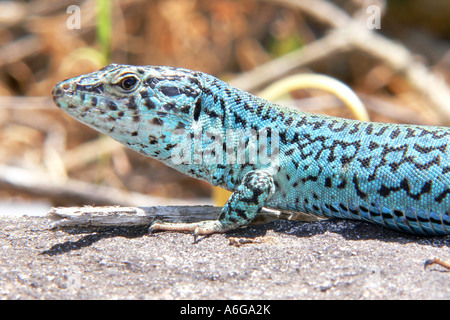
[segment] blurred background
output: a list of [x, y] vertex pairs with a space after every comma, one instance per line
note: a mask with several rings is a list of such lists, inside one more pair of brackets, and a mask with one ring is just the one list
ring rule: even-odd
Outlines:
[[[169, 0], [79, 1], [32, 0], [28, 1], [0, 1], [0, 214], [42, 214], [51, 206], [94, 205], [117, 204], [123, 205], [198, 204], [211, 202], [212, 190], [207, 183], [187, 177], [154, 160], [145, 158], [74, 120], [54, 106], [51, 97], [52, 87], [61, 80], [96, 70], [111, 62], [141, 65], [166, 65], [203, 71], [225, 80], [238, 87], [256, 94], [270, 84], [289, 75], [301, 73], [318, 73], [333, 76], [348, 85], [360, 96], [373, 121], [449, 126], [450, 120], [450, 1], [431, 0]], [[282, 102], [303, 110], [352, 118], [352, 113], [337, 98], [317, 90], [302, 89], [282, 98]]]

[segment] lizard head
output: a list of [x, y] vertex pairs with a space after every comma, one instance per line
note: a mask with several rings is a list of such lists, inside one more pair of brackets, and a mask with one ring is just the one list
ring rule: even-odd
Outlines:
[[95, 72], [62, 81], [53, 88], [53, 99], [57, 106], [79, 121], [101, 132], [110, 136], [142, 154], [158, 158], [163, 157], [161, 150], [169, 151], [171, 144], [171, 133], [178, 129], [188, 129], [198, 120], [201, 104], [201, 84], [196, 72], [188, 70], [168, 67], [136, 66], [111, 64]]

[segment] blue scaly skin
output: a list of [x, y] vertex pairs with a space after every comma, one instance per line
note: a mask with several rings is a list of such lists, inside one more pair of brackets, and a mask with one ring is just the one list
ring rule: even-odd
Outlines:
[[450, 229], [450, 129], [443, 127], [372, 123], [345, 119], [293, 110], [279, 106], [232, 87], [220, 80], [204, 73], [170, 67], [134, 66], [112, 64], [98, 71], [63, 81], [55, 86], [53, 93], [55, 103], [74, 118], [120, 142], [143, 155], [157, 159], [182, 172], [233, 192], [218, 219], [193, 223], [154, 223], [151, 229], [193, 232], [200, 235], [223, 232], [247, 225], [263, 207], [281, 210], [304, 212], [320, 216], [367, 221], [393, 229], [418, 235], [449, 235]]

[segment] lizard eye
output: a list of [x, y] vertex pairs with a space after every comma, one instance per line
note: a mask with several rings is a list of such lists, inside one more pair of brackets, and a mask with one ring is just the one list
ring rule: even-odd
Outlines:
[[125, 78], [120, 81], [120, 85], [122, 88], [123, 89], [128, 91], [134, 88], [138, 80], [133, 76], [130, 76]]

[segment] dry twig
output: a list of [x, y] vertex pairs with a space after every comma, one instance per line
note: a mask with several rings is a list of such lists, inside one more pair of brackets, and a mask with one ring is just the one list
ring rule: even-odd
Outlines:
[[[62, 207], [52, 208], [47, 216], [53, 223], [52, 228], [85, 227], [107, 227], [130, 226], [142, 226], [149, 225], [153, 220], [158, 219], [170, 222], [195, 222], [205, 220], [217, 219], [221, 211], [222, 207], [206, 206], [163, 206], [141, 207], [122, 207], [116, 206], [96, 207], [86, 206], [84, 207], [70, 207], [66, 208]], [[290, 220], [292, 214], [263, 208], [257, 216], [253, 223], [257, 224], [264, 223], [279, 219]], [[304, 219], [301, 221], [312, 221], [309, 219]]]
[[72, 202], [77, 202], [90, 203], [98, 205], [108, 205], [112, 204], [125, 205], [159, 205], [170, 204], [174, 205], [207, 204], [210, 202], [202, 199], [187, 200], [172, 198], [168, 199], [160, 197], [149, 196], [134, 192], [128, 192], [110, 187], [99, 186], [80, 181], [70, 179], [62, 183], [57, 183], [50, 181], [48, 173], [39, 173], [16, 167], [0, 165], [0, 188], [25, 192], [32, 195], [41, 196], [50, 198], [55, 202], [67, 202], [67, 198]]

